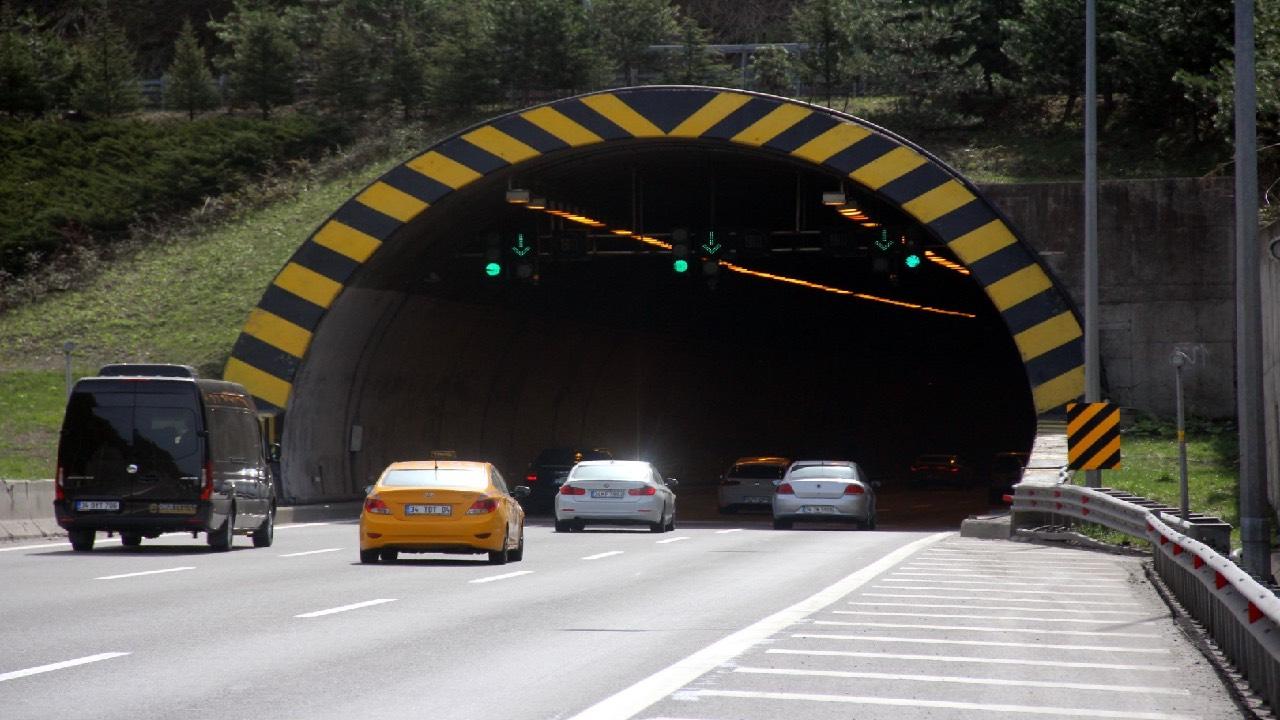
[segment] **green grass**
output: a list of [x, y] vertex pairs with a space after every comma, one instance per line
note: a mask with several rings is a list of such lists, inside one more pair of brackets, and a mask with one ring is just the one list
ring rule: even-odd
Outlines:
[[53, 477], [58, 429], [61, 423], [66, 395], [64, 373], [55, 371], [14, 371], [0, 374], [0, 479], [36, 479]]

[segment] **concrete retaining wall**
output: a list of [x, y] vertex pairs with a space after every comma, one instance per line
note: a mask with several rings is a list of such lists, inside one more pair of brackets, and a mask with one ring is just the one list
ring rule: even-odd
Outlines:
[[[1265, 442], [1267, 453], [1267, 471], [1269, 499], [1273, 508], [1280, 508], [1280, 261], [1268, 254], [1262, 262], [1262, 282], [1264, 399], [1266, 419]], [[1280, 222], [1263, 229], [1261, 234], [1265, 245], [1280, 237]]]

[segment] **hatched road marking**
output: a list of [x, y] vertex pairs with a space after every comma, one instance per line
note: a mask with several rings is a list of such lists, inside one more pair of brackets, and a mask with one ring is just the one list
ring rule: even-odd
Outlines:
[[862, 642], [879, 642], [913, 644], [948, 645], [1049, 649], [1127, 653], [1140, 654], [1169, 654], [1170, 650], [1162, 648], [1134, 648], [1111, 646], [1071, 645], [965, 640], [953, 640], [930, 638], [919, 638], [834, 634], [796, 633], [792, 638], [813, 639], [844, 640]]
[[1156, 638], [1161, 636], [1153, 633], [1135, 633], [1104, 631], [1053, 630], [1037, 628], [1004, 628], [985, 626], [963, 626], [885, 623], [869, 622], [849, 622], [818, 620], [813, 624], [828, 626], [865, 627], [899, 629], [910, 629], [999, 633], [1024, 633], [1100, 637]]
[[798, 655], [803, 656], [861, 658], [881, 660], [900, 660], [978, 664], [1030, 666], [1061, 668], [1164, 672], [1178, 671], [1178, 667], [1147, 664], [1136, 665], [1130, 664], [1086, 662], [1080, 661], [1034, 660], [1019, 658], [989, 658], [965, 656], [949, 656], [849, 651], [822, 650], [767, 649], [766, 654]]
[[1067, 682], [945, 676], [842, 671], [737, 667], [734, 673], [781, 675], [807, 677], [826, 677], [856, 679], [867, 679], [999, 686], [1068, 689], [1148, 694], [1160, 694], [1186, 696], [1190, 695], [1190, 691], [1184, 689], [1141, 686], [1094, 684]]

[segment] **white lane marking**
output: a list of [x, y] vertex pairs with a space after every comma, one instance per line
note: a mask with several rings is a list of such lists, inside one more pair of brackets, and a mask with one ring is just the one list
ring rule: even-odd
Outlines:
[[[868, 592], [861, 594], [866, 597], [882, 597], [928, 599], [942, 599], [955, 601], [968, 600], [992, 600], [998, 598], [984, 597], [975, 597], [944, 595], [911, 594], [891, 593], [874, 593]], [[997, 599], [1004, 602], [1084, 605], [1096, 605], [1098, 601], [1090, 600], [1052, 600], [1028, 598], [1016, 598], [1002, 597]], [[1108, 602], [1107, 606], [1140, 606], [1139, 603]], [[885, 588], [901, 590], [909, 588]], [[945, 588], [935, 588], [941, 590]]]
[[[1076, 623], [1097, 625], [1107, 623], [1116, 623], [1115, 619], [1054, 618], [1044, 617], [954, 614], [907, 612], [886, 612], [835, 610], [833, 614], [842, 615], [949, 619], [969, 619], [1003, 621], [1028, 621], [1042, 623]], [[1158, 621], [1151, 619], [1144, 619], [1124, 623], [1125, 627], [1132, 624], [1152, 624]], [[966, 606], [955, 606], [967, 609], [973, 609]]]
[[842, 657], [891, 660], [914, 660], [930, 662], [1033, 666], [1060, 668], [1099, 669], [1136, 671], [1167, 672], [1181, 670], [1177, 667], [1146, 664], [1136, 665], [1127, 664], [1045, 660], [1030, 660], [1018, 658], [985, 658], [965, 656], [921, 655], [848, 651], [776, 649], [768, 649], [766, 654], [778, 654], [823, 657]]
[[1111, 646], [1061, 645], [1038, 643], [1026, 643], [966, 640], [950, 640], [931, 638], [919, 638], [833, 634], [798, 633], [792, 635], [793, 638], [812, 639], [846, 640], [861, 642], [883, 642], [913, 644], [958, 645], [992, 647], [1005, 647], [1094, 651], [1145, 654], [1169, 654], [1170, 650], [1161, 648], [1134, 648]]
[[492, 582], [524, 575], [530, 574], [534, 571], [523, 570], [525, 571], [518, 571], [471, 580], [469, 583], [474, 584], [478, 584]]
[[623, 551], [609, 551], [583, 557], [582, 556], [581, 560], [589, 561], [622, 554], [625, 552]]
[[1086, 564], [1082, 563], [1064, 563], [1049, 561], [1034, 561], [1030, 562], [993, 559], [988, 560], [978, 559], [955, 558], [940, 556], [932, 558], [921, 558], [918, 564], [936, 564], [945, 563], [954, 567], [976, 566], [978, 567], [1029, 570], [1037, 570], [1070, 571], [1080, 573], [1086, 572], [1107, 571], [1114, 572], [1118, 569], [1115, 563]]
[[34, 545], [0, 548], [0, 552], [10, 552], [28, 550], [43, 549], [59, 547], [69, 547], [69, 543], [65, 542], [58, 543]]
[[[993, 606], [962, 604], [867, 602], [848, 601], [847, 605], [882, 607], [886, 606], [919, 608], [1014, 611], [1042, 613], [1063, 613], [1092, 615], [1097, 614], [1135, 616], [1142, 616], [1150, 614], [1134, 611], [1106, 610], [1085, 610], [1054, 608], [1035, 608], [1015, 606]], [[927, 596], [882, 595], [888, 597], [931, 597]], [[939, 596], [948, 599], [963, 599]]]
[[0, 674], [0, 683], [20, 678], [59, 670], [129, 655], [129, 652], [107, 652], [71, 660], [34, 667]]
[[741, 532], [744, 528], [733, 528], [731, 529], [727, 529], [715, 531], [716, 534], [725, 534], [737, 532]]
[[1119, 575], [1074, 574], [1066, 575], [1055, 573], [1036, 573], [1022, 572], [1014, 573], [1004, 572], [997, 569], [978, 572], [965, 569], [933, 568], [912, 568], [904, 566], [901, 572], [894, 573], [895, 576], [912, 576], [939, 577], [1000, 579], [1069, 580], [1077, 581], [1086, 579], [1091, 582], [1122, 583], [1129, 581], [1129, 576]]
[[658, 541], [657, 540], [656, 544], [666, 544], [678, 542], [687, 540], [692, 539], [688, 536], [681, 536]]
[[875, 562], [849, 575], [806, 599], [731, 634], [664, 669], [657, 672], [573, 716], [569, 720], [627, 720], [659, 700], [670, 695], [699, 677], [802, 619], [830, 605], [923, 548], [955, 534], [949, 531], [922, 538], [889, 553]]
[[306, 523], [294, 523], [279, 525], [275, 525], [275, 530], [282, 530], [331, 525], [335, 523], [329, 522], [308, 522]]
[[[882, 579], [883, 582], [906, 583], [915, 583], [926, 582], [936, 584], [971, 585], [982, 585], [1008, 587], [1079, 587], [1079, 583], [1067, 583], [1064, 579], [1036, 582], [1017, 582], [1001, 580], [992, 580], [990, 576], [983, 580], [963, 580], [941, 579], [933, 575], [896, 573], [891, 576]], [[1124, 586], [1128, 584], [1123, 581], [1100, 581], [1090, 580], [1090, 586]], [[1020, 579], [1033, 579], [1028, 577]]]
[[326, 548], [317, 550], [285, 554], [278, 556], [283, 558], [292, 557], [297, 557], [311, 555], [334, 552], [340, 551], [343, 548]]
[[816, 670], [736, 667], [734, 673], [861, 679], [890, 680], [899, 681], [968, 684], [998, 686], [1048, 688], [1187, 696], [1191, 693], [1186, 689], [1144, 686], [1095, 684], [1068, 682], [1043, 681], [947, 676]]
[[914, 585], [884, 586], [878, 585], [871, 588], [879, 590], [908, 590], [931, 591], [942, 591], [961, 590], [965, 592], [982, 593], [1001, 593], [1034, 594], [1077, 597], [1112, 598], [1130, 598], [1130, 594], [1114, 593], [1074, 592], [1047, 590], [1013, 590], [1001, 588], [956, 588], [938, 587], [927, 585]]
[[1076, 636], [1101, 637], [1158, 638], [1159, 634], [1149, 633], [1136, 633], [1101, 631], [1087, 631], [1053, 630], [1037, 628], [1004, 628], [985, 626], [961, 626], [883, 623], [871, 622], [849, 622], [817, 620], [814, 625], [910, 629], [1002, 633], [1025, 633]]
[[1058, 707], [940, 701], [841, 695], [721, 690], [693, 690], [686, 694], [691, 700], [706, 697], [719, 697], [789, 701], [799, 701], [909, 707], [919, 707], [1044, 715], [1132, 720], [1197, 720], [1191, 716], [1153, 712], [1137, 712]]
[[394, 599], [376, 599], [318, 611], [295, 615], [294, 618], [314, 618], [363, 608], [397, 601]]
[[94, 578], [97, 580], [110, 580], [169, 573], [194, 570], [195, 566], [182, 566], [171, 568], [114, 575], [111, 575]]

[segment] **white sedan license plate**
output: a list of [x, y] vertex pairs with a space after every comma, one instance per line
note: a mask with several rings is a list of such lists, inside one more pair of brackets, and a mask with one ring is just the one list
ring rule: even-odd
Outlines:
[[802, 513], [811, 514], [833, 514], [836, 512], [836, 508], [829, 506], [803, 506], [799, 509]]
[[747, 498], [747, 503], [752, 504], [767, 504], [771, 502], [771, 498], [763, 496], [753, 496]]
[[75, 509], [78, 511], [118, 511], [120, 508], [120, 501], [75, 501]]
[[446, 504], [411, 504], [405, 506], [406, 515], [433, 515], [446, 516], [451, 515], [452, 507]]
[[591, 497], [596, 498], [622, 498], [625, 493], [621, 490], [591, 490]]

